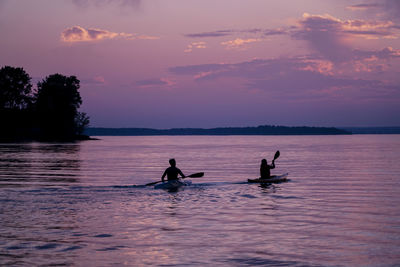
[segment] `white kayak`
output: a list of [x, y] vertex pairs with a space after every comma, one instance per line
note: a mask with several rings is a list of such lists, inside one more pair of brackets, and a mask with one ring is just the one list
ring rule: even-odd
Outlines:
[[154, 186], [155, 189], [175, 190], [176, 190], [184, 186], [187, 186], [191, 184], [192, 182], [189, 180], [184, 181], [180, 180], [171, 180], [169, 181], [163, 182]]
[[248, 182], [251, 183], [263, 183], [261, 184], [278, 183], [285, 182], [287, 181], [288, 173], [280, 175], [274, 175], [270, 177], [272, 178], [264, 179], [259, 178], [255, 179], [248, 179]]

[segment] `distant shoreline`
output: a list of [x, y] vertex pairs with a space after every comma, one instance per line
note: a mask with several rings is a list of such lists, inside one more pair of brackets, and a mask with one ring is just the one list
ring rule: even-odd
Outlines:
[[219, 135], [341, 135], [376, 134], [400, 134], [400, 127], [395, 126], [393, 127], [310, 127], [306, 126], [302, 127], [274, 126], [260, 126], [256, 127], [224, 127], [204, 129], [205, 128], [183, 128], [163, 129], [141, 128], [119, 128], [91, 127], [85, 130], [85, 134], [92, 136], [169, 136], [202, 135], [218, 136]]
[[270, 126], [258, 126], [256, 127], [224, 127], [204, 129], [205, 128], [184, 128], [162, 129], [140, 128], [112, 128], [92, 127], [85, 129], [85, 134], [91, 136], [174, 136], [197, 135], [209, 135], [213, 136], [224, 135], [351, 135], [352, 132], [342, 129], [331, 127], [306, 127]]
[[353, 134], [400, 134], [400, 126], [396, 126], [392, 127], [339, 127], [339, 129], [342, 129], [350, 132]]

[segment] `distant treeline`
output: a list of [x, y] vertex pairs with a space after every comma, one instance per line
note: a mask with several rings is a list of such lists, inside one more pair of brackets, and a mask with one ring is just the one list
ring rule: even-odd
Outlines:
[[5, 66], [0, 69], [0, 142], [31, 141], [31, 140], [48, 141], [69, 141], [86, 138], [83, 134], [84, 129], [89, 123], [89, 117], [84, 113], [78, 111], [82, 101], [79, 91], [80, 85], [80, 81], [74, 76], [66, 76], [59, 74], [50, 75], [38, 83], [34, 91], [31, 81], [31, 77], [27, 74], [23, 68]]
[[336, 128], [330, 127], [298, 127], [276, 126], [260, 126], [256, 127], [229, 127], [205, 129], [199, 128], [185, 128], [163, 129], [137, 128], [87, 128], [84, 133], [93, 136], [144, 136], [167, 135], [338, 135], [351, 134], [351, 132]]
[[400, 134], [400, 127], [344, 127], [340, 129], [342, 129], [350, 132], [354, 134]]

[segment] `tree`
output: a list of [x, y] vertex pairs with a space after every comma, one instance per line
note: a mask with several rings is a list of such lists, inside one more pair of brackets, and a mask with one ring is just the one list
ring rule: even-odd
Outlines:
[[78, 90], [80, 87], [80, 81], [74, 76], [69, 76], [69, 77], [59, 74], [52, 74], [37, 84], [37, 91], [35, 95], [36, 99], [36, 108], [38, 116], [39, 126], [43, 137], [47, 139], [72, 139], [78, 132], [80, 126], [76, 124], [80, 116], [78, 110], [78, 109], [82, 103], [82, 99]]
[[75, 121], [76, 133], [80, 135], [82, 135], [86, 127], [89, 125], [90, 121], [90, 120], [86, 113], [82, 112], [78, 112], [77, 116], [75, 117]]
[[31, 90], [32, 89], [31, 78], [24, 70], [23, 68], [16, 68], [8, 66], [0, 68], [0, 109], [4, 110], [5, 109], [12, 110], [19, 109], [23, 109], [27, 108], [32, 101]]
[[32, 88], [30, 76], [25, 72], [23, 68], [16, 68], [8, 66], [5, 66], [0, 69], [0, 123], [1, 127], [0, 136], [0, 141], [11, 141], [28, 139], [32, 133], [33, 117], [31, 108], [32, 98]]

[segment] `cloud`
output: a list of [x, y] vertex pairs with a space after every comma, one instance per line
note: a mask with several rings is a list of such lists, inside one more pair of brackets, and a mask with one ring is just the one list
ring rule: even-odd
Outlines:
[[389, 16], [395, 20], [399, 21], [400, 19], [400, 1], [396, 0], [384, 0], [384, 9]]
[[349, 34], [355, 36], [363, 37], [367, 39], [389, 38], [397, 38], [397, 36], [392, 30], [395, 25], [391, 22], [371, 22], [360, 20], [350, 20], [342, 23], [342, 29], [345, 34]]
[[[341, 69], [337, 68], [328, 61], [321, 59], [310, 57], [295, 57], [291, 58], [261, 59], [231, 64], [209, 64], [181, 66], [168, 69], [172, 74], [191, 76], [195, 82], [218, 83], [219, 81], [230, 80], [241, 81], [242, 86], [248, 90], [258, 90], [267, 92], [272, 97], [287, 97], [292, 99], [307, 98], [342, 97], [347, 94], [347, 98], [352, 94], [364, 99], [372, 99], [375, 97], [382, 97], [392, 91], [396, 86], [388, 82], [375, 79], [370, 75], [363, 78], [357, 75], [358, 70], [354, 69], [345, 72]], [[388, 49], [380, 51], [372, 52], [367, 55], [360, 55], [360, 58], [373, 55], [379, 55], [383, 58], [394, 56], [398, 57], [399, 51], [395, 51]]]
[[279, 28], [275, 29], [271, 29], [263, 30], [262, 32], [264, 36], [281, 35], [285, 35], [289, 33], [288, 29], [282, 28]]
[[[231, 64], [206, 64], [182, 66], [175, 67], [168, 69], [173, 73], [179, 75], [192, 75], [197, 81], [212, 80], [224, 77], [246, 77], [247, 79], [256, 80], [269, 77], [271, 78], [280, 76], [284, 73], [293, 72], [294, 70], [302, 72], [314, 72], [306, 68], [312, 65], [316, 65], [316, 60], [312, 60], [311, 58], [280, 58], [276, 59], [259, 59]], [[199, 75], [206, 73], [208, 75]], [[314, 67], [313, 70], [318, 68]]]
[[372, 3], [370, 4], [359, 4], [347, 6], [346, 8], [352, 10], [365, 10], [378, 8], [383, 6], [382, 5], [377, 3]]
[[94, 81], [100, 84], [105, 84], [106, 82], [105, 78], [102, 76], [97, 76], [93, 78]]
[[354, 11], [360, 11], [370, 13], [370, 14], [381, 15], [394, 21], [400, 22], [400, 1], [396, 0], [381, 0], [379, 1], [366, 1], [362, 3], [355, 5], [348, 6], [347, 8]]
[[[340, 76], [347, 72], [347, 76], [352, 76], [360, 72], [371, 72], [371, 69], [374, 65], [378, 71], [390, 67], [390, 60], [400, 59], [400, 50], [388, 47], [381, 50], [352, 50], [351, 55], [346, 62], [337, 66], [329, 60], [317, 56], [308, 56], [289, 58], [267, 59], [260, 59], [232, 64], [208, 64], [181, 66], [174, 67], [169, 69], [170, 72], [179, 75], [188, 75], [192, 76], [194, 80], [201, 81], [212, 80], [227, 76], [240, 77], [246, 77], [250, 79], [261, 79], [270, 76], [278, 76], [285, 73], [302, 72], [307, 72], [318, 73], [322, 75], [329, 76], [333, 75]], [[362, 64], [365, 67], [361, 68]]]
[[[254, 29], [236, 30], [232, 29], [228, 30], [221, 30], [213, 31], [198, 33], [185, 34], [184, 36], [188, 38], [218, 38], [230, 36], [239, 36], [234, 39], [223, 41], [219, 43], [227, 49], [242, 50], [246, 50], [250, 43], [258, 42], [265, 38], [269, 36], [280, 35], [285, 35], [289, 33], [289, 30], [285, 28], [270, 29], [266, 29], [252, 28]], [[185, 52], [192, 52], [193, 48], [206, 48], [201, 45], [197, 47], [195, 45], [202, 42], [194, 42], [188, 46]], [[246, 34], [247, 38], [245, 38], [239, 37]], [[250, 36], [255, 36], [251, 38], [248, 38]]]
[[188, 45], [186, 49], [185, 48], [184, 52], [188, 53], [193, 51], [193, 49], [205, 49], [206, 47], [206, 42], [192, 42], [192, 43]]
[[226, 47], [226, 49], [235, 49], [242, 50], [246, 49], [246, 45], [250, 43], [261, 41], [259, 39], [249, 38], [251, 39], [246, 39], [236, 38], [236, 39], [223, 42], [220, 44]]
[[388, 47], [381, 50], [375, 51], [354, 50], [354, 58], [359, 59], [366, 59], [374, 57], [377, 59], [385, 60], [396, 59], [400, 59], [400, 50], [393, 49], [392, 47]]
[[134, 38], [132, 34], [119, 33], [111, 32], [106, 30], [96, 29], [86, 29], [79, 26], [75, 26], [66, 29], [62, 32], [61, 36], [61, 40], [65, 42], [80, 42], [95, 41], [107, 39], [113, 39], [120, 36], [126, 38], [130, 38], [130, 39]]
[[135, 85], [136, 85], [140, 87], [152, 87], [156, 86], [158, 87], [163, 86], [167, 86], [175, 84], [176, 83], [170, 80], [165, 78], [160, 78], [162, 79], [149, 79], [137, 81], [136, 80]]
[[350, 63], [353, 70], [358, 72], [381, 73], [389, 69], [391, 64], [390, 61], [400, 59], [400, 50], [393, 49], [392, 47], [388, 47], [381, 50], [372, 51], [358, 50], [353, 50], [353, 55], [352, 59]]
[[100, 76], [96, 76], [88, 79], [84, 79], [80, 82], [82, 82], [82, 84], [91, 85], [105, 85], [107, 83], [104, 77], [99, 75]]
[[230, 36], [234, 35], [249, 34], [260, 36], [283, 35], [288, 34], [288, 30], [284, 28], [270, 29], [263, 29], [256, 28], [252, 29], [248, 29], [242, 30], [234, 29], [224, 30], [208, 31], [210, 32], [195, 33], [185, 34], [184, 37], [191, 38], [214, 38]]
[[155, 37], [143, 35], [139, 35], [128, 33], [121, 33], [113, 32], [106, 30], [91, 28], [86, 29], [82, 27], [78, 26], [74, 26], [66, 29], [61, 33], [61, 40], [64, 42], [68, 42], [72, 43], [77, 42], [85, 42], [98, 41], [110, 39], [120, 38], [129, 40], [138, 39], [158, 39], [158, 37]]
[[352, 58], [352, 49], [349, 40], [356, 38], [364, 38], [368, 39], [375, 38], [396, 38], [397, 34], [393, 32], [393, 22], [382, 22], [359, 20], [341, 20], [330, 15], [312, 15], [305, 13], [302, 19], [298, 21], [298, 26], [291, 31], [292, 38], [306, 41], [312, 49], [330, 61], [338, 63], [347, 61]]
[[147, 40], [157, 40], [161, 38], [157, 36], [142, 35], [138, 35], [137, 34], [136, 39]]
[[345, 37], [343, 33], [341, 21], [329, 15], [310, 15], [305, 13], [302, 18], [298, 23], [298, 28], [292, 32], [292, 38], [300, 40], [305, 40], [311, 48], [319, 53], [326, 58], [332, 61], [342, 61], [347, 59], [351, 51], [350, 47], [347, 46], [344, 41]]
[[231, 30], [219, 30], [217, 31], [208, 32], [198, 33], [186, 34], [183, 36], [190, 38], [202, 38], [215, 37], [219, 37], [228, 36], [232, 34], [234, 32]]
[[[73, 3], [79, 7], [81, 8], [84, 7], [88, 7], [92, 6], [99, 7], [112, 4], [116, 4], [123, 7], [128, 6], [134, 7], [135, 8], [139, 6], [141, 2], [141, 0], [72, 0], [72, 4]], [[67, 0], [69, 1], [71, 0]]]

